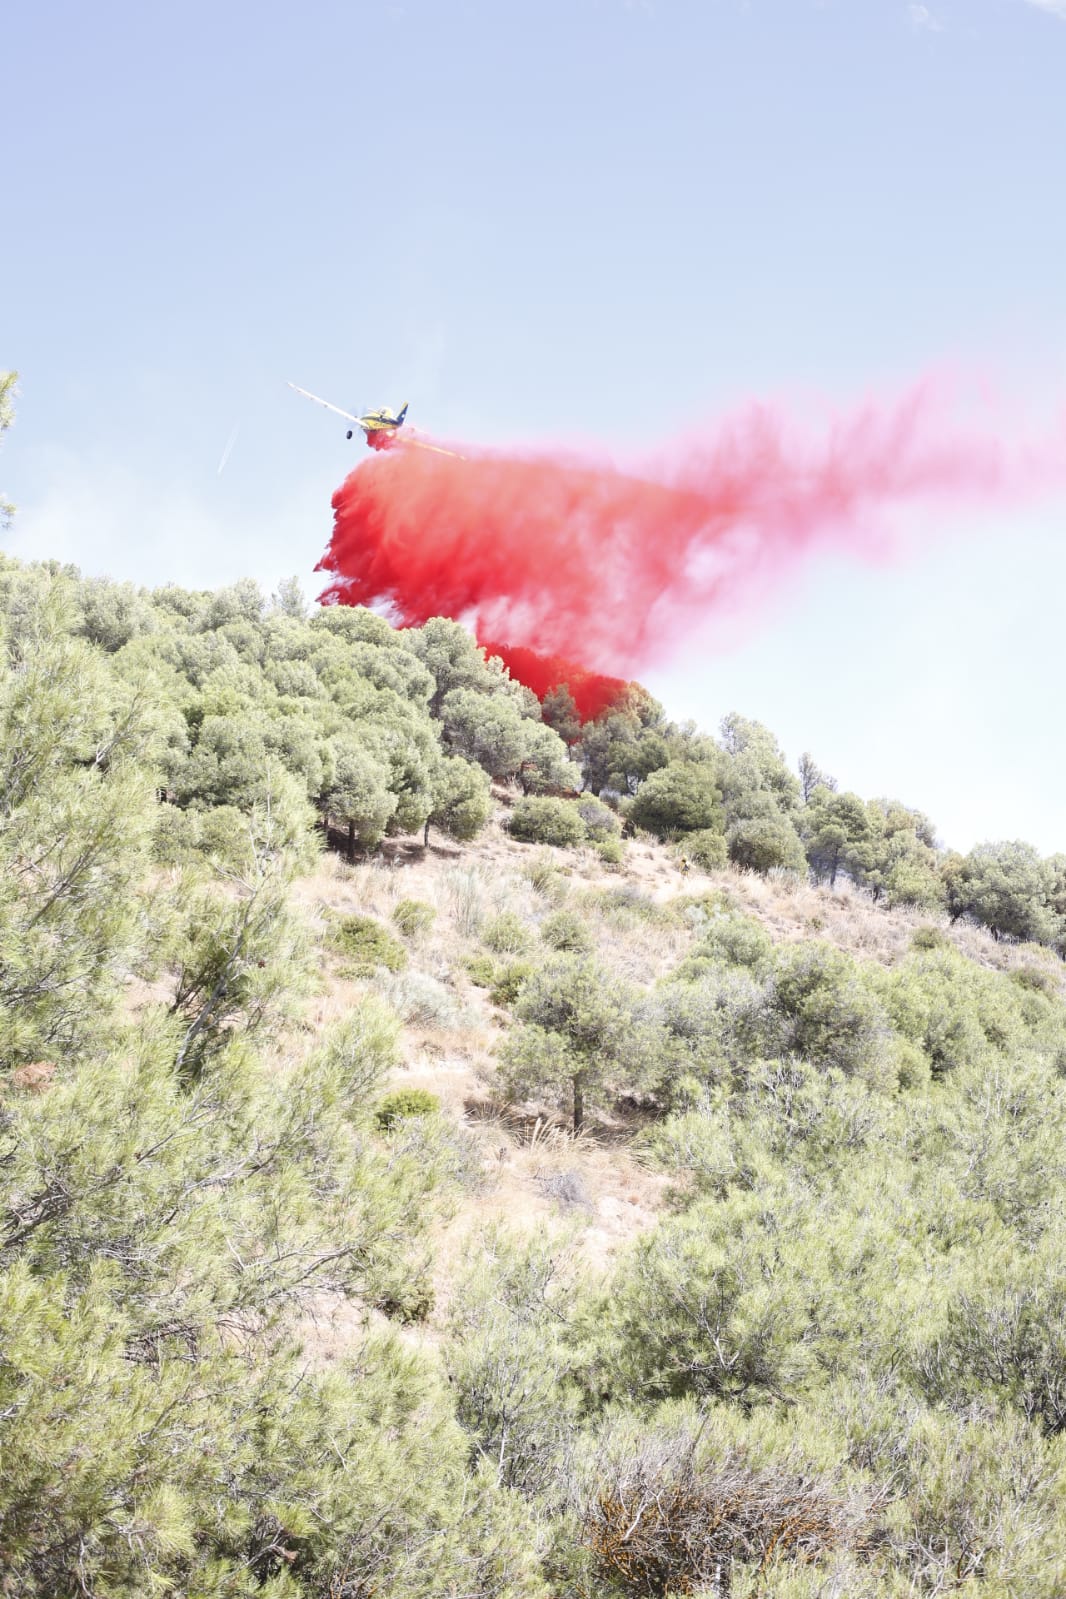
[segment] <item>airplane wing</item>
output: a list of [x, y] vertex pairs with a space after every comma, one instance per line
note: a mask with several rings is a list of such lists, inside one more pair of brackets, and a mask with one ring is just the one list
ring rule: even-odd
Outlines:
[[360, 418], [337, 407], [330, 402], [316, 396], [289, 381], [287, 385], [298, 393], [332, 411], [361, 429], [366, 435], [369, 431], [366, 425]]
[[405, 447], [418, 448], [458, 459], [465, 459], [456, 452], [434, 444], [408, 433], [398, 441]]
[[421, 431], [408, 425], [396, 434], [396, 439], [398, 444], [417, 448], [448, 456], [457, 459], [465, 459], [459, 452], [437, 445], [424, 436]]

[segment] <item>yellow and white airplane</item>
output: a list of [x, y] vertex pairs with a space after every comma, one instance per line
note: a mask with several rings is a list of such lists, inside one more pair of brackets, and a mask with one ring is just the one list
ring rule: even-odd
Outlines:
[[[346, 436], [350, 441], [356, 428], [362, 431], [370, 448], [379, 450], [391, 448], [405, 422], [408, 406], [406, 401], [396, 414], [385, 408], [365, 412], [359, 416], [348, 412], [290, 382], [288, 386], [305, 397], [323, 406], [353, 424]], [[401, 442], [406, 445], [456, 457], [456, 453], [423, 439], [412, 430], [405, 433]]]

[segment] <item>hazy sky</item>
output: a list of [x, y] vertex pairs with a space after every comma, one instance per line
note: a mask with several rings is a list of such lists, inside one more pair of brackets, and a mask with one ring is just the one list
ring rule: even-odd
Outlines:
[[[1066, 0], [537, 0], [342, 0], [60, 4], [36, 0], [5, 17], [4, 243], [0, 263], [0, 364], [22, 371], [19, 415], [2, 457], [3, 486], [21, 508], [7, 548], [142, 582], [212, 586], [251, 573], [268, 585], [295, 571], [313, 594], [312, 568], [330, 536], [330, 494], [354, 459], [342, 427], [283, 387], [288, 377], [345, 405], [411, 402], [411, 419], [437, 432], [493, 442], [587, 439], [621, 453], [690, 428], [756, 396], [855, 398], [894, 389], [929, 368], [961, 370], [1046, 413], [1066, 402]], [[1060, 711], [1066, 577], [1066, 500], [997, 512], [922, 527], [906, 560], [874, 569], [823, 559], [748, 619], [728, 647], [709, 633], [643, 676], [671, 712], [711, 727], [731, 708], [768, 723], [793, 759], [804, 748], [864, 795], [890, 793], [929, 811], [950, 844], [1021, 835], [1047, 850], [1066, 847], [1066, 751]]]

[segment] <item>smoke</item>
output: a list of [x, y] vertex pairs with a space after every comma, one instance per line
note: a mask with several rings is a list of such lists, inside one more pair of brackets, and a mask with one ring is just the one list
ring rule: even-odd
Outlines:
[[632, 469], [564, 455], [470, 453], [461, 458], [401, 446], [358, 465], [334, 496], [335, 526], [320, 568], [334, 574], [322, 602], [375, 605], [401, 624], [417, 625], [437, 614], [461, 620], [508, 659], [514, 674], [542, 695], [553, 681], [571, 680], [583, 714], [596, 714], [625, 678], [662, 661], [685, 638], [748, 614], [814, 552], [835, 548], [872, 561], [891, 556], [908, 511], [1024, 496], [1052, 475], [1063, 481], [1063, 449], [1011, 452], [991, 429], [953, 423], [939, 386], [927, 381], [890, 406], [869, 404], [830, 421], [817, 437], [805, 438], [776, 411], [759, 406]]

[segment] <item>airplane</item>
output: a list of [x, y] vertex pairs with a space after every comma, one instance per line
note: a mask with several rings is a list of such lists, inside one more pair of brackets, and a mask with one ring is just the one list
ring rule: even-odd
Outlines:
[[[346, 434], [348, 440], [353, 439], [355, 427], [361, 429], [369, 447], [378, 450], [390, 448], [397, 440], [397, 436], [405, 421], [408, 408], [406, 400], [397, 414], [385, 408], [365, 412], [358, 416], [347, 412], [329, 402], [288, 381], [288, 386], [298, 393], [330, 410], [353, 424]], [[432, 444], [411, 433], [406, 433], [401, 443], [445, 455], [456, 456], [454, 452]]]

